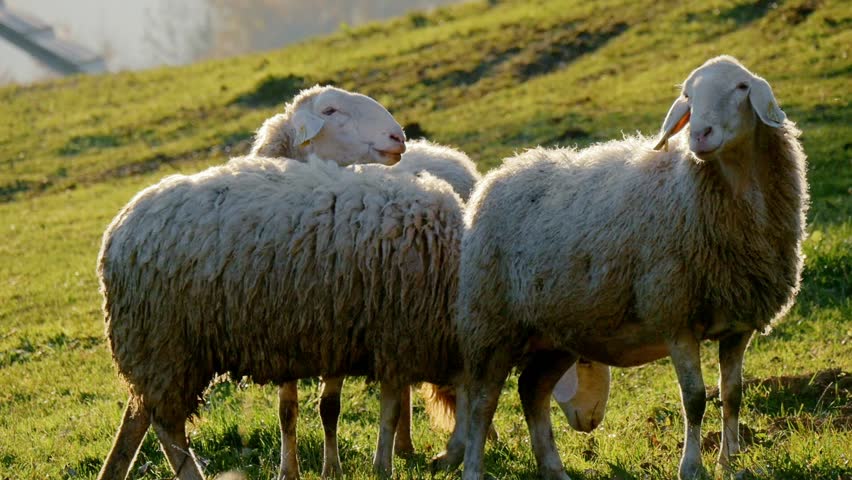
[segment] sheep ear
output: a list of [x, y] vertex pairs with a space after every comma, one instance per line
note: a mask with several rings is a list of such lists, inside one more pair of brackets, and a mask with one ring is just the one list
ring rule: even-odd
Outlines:
[[687, 99], [680, 97], [672, 104], [663, 123], [662, 130], [662, 137], [653, 150], [659, 150], [667, 145], [667, 140], [680, 131], [688, 123], [690, 116], [690, 107]]
[[320, 117], [308, 111], [299, 110], [293, 113], [292, 121], [294, 129], [294, 143], [296, 146], [301, 145], [315, 137], [320, 131], [324, 124], [324, 120]]
[[786, 114], [779, 106], [768, 83], [761, 78], [757, 77], [750, 82], [749, 99], [752, 107], [763, 123], [769, 126], [776, 128], [781, 127], [786, 118]]
[[555, 400], [559, 403], [565, 403], [571, 400], [576, 394], [578, 390], [578, 384], [577, 363], [575, 362], [563, 375], [554, 387], [552, 394]]

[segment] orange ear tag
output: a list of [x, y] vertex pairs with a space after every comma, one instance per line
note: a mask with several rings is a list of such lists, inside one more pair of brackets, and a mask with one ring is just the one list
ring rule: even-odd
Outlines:
[[690, 118], [691, 114], [691, 110], [688, 110], [686, 114], [679, 120], [672, 132], [672, 136], [673, 135], [681, 130], [688, 122]]

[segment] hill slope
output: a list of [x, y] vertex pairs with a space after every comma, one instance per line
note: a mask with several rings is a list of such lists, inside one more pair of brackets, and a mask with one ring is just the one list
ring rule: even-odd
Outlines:
[[[708, 57], [727, 52], [770, 81], [785, 111], [804, 131], [812, 196], [805, 282], [797, 307], [772, 335], [755, 339], [747, 359], [747, 377], [803, 376], [802, 388], [793, 388], [795, 379], [760, 384], [748, 391], [743, 419], [755, 437], [741, 463], [758, 477], [835, 478], [852, 476], [848, 462], [852, 423], [848, 377], [823, 372], [823, 383], [808, 381], [814, 373], [834, 368], [852, 372], [850, 278], [852, 274], [852, 165], [850, 159], [852, 78], [852, 9], [841, 0], [721, 0], [686, 6], [677, 1], [489, 1], [462, 5], [341, 32], [278, 51], [185, 67], [94, 77], [76, 77], [32, 86], [0, 88], [0, 384], [0, 478], [92, 478], [109, 448], [125, 394], [114, 373], [103, 338], [94, 262], [103, 228], [135, 191], [169, 173], [195, 171], [243, 151], [254, 130], [300, 88], [320, 82], [362, 91], [385, 103], [408, 129], [467, 150], [485, 172], [514, 151], [539, 144], [587, 144], [636, 131], [655, 133], [677, 91], [675, 85]], [[605, 423], [592, 437], [573, 434], [562, 417], [555, 420], [562, 455], [574, 478], [669, 478], [675, 473], [680, 436], [679, 399], [671, 366], [663, 361], [642, 368], [616, 371], [610, 411]], [[216, 386], [192, 436], [196, 450], [211, 461], [209, 473], [239, 467], [259, 478], [269, 478], [276, 468], [278, 443], [272, 388]], [[373, 387], [354, 380], [347, 384], [341, 429], [343, 462], [356, 478], [367, 474], [379, 408]], [[527, 478], [535, 468], [516, 394], [509, 388], [496, 420], [504, 441], [488, 453], [489, 468], [500, 478]], [[318, 478], [322, 435], [315, 409], [316, 389], [305, 383], [299, 443], [306, 477]], [[446, 435], [431, 430], [418, 403], [415, 440], [420, 456], [397, 467], [415, 477], [423, 476], [427, 457], [439, 452]], [[165, 461], [149, 435], [137, 466], [152, 462], [137, 478], [166, 477]], [[709, 407], [705, 430], [718, 432], [718, 408]], [[714, 356], [705, 357], [706, 382], [715, 382]], [[716, 454], [708, 449], [704, 461], [709, 464]]]

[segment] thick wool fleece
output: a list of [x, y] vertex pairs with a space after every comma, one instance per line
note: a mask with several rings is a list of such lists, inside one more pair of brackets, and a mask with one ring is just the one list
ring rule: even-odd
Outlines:
[[477, 358], [499, 344], [521, 351], [531, 334], [543, 345], [572, 350], [587, 358], [613, 365], [635, 365], [667, 355], [664, 341], [687, 323], [705, 338], [716, 338], [733, 331], [765, 330], [790, 307], [799, 287], [807, 196], [804, 154], [797, 139], [799, 132], [789, 121], [779, 129], [759, 125], [756, 133], [761, 152], [755, 160], [759, 174], [752, 189], [737, 196], [731, 194], [717, 163], [696, 160], [683, 140], [673, 143], [670, 152], [651, 151], [652, 140], [638, 137], [604, 143], [579, 151], [571, 149], [533, 149], [509, 161], [483, 178], [467, 205], [461, 263], [458, 326], [466, 357]]
[[431, 176], [395, 175], [379, 165], [358, 172], [328, 162], [240, 158], [192, 176], [174, 175], [139, 193], [118, 215], [105, 232], [98, 265], [106, 319], [106, 332], [116, 365], [134, 397], [159, 419], [181, 421], [194, 411], [203, 390], [217, 373], [229, 372], [233, 377], [248, 375], [261, 384], [321, 375], [365, 375], [402, 385], [419, 381], [448, 383], [447, 372], [460, 368], [451, 319], [457, 284], [457, 270], [462, 220], [461, 201], [448, 184]]

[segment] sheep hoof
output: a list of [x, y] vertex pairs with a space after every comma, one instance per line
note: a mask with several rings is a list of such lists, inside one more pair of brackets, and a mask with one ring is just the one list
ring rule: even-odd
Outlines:
[[412, 457], [415, 451], [413, 445], [409, 442], [399, 442], [394, 447], [394, 452], [396, 456], [400, 458], [407, 459]]
[[546, 480], [572, 480], [565, 471], [564, 469], [558, 469], [560, 470], [541, 471], [542, 478]]
[[430, 464], [430, 470], [433, 475], [439, 472], [450, 471], [455, 470], [461, 463], [463, 459], [463, 455], [452, 455], [449, 451], [444, 451], [433, 458]]
[[709, 478], [706, 472], [700, 462], [690, 463], [692, 464], [683, 463], [680, 467], [678, 476], [679, 480], [701, 480]]
[[393, 472], [392, 467], [385, 466], [376, 464], [373, 469], [375, 477], [382, 479], [389, 479], [393, 477]]
[[321, 474], [321, 478], [324, 479], [343, 478], [342, 467], [338, 464], [336, 465], [324, 465]]

